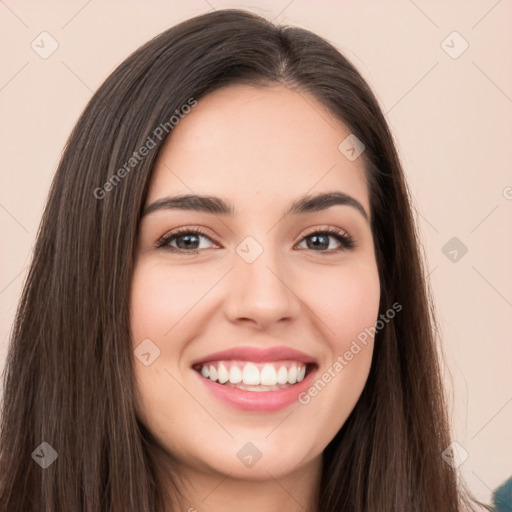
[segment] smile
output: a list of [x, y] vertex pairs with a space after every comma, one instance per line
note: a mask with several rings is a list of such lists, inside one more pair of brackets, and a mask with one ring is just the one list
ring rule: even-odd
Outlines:
[[261, 363], [245, 361], [228, 360], [230, 361], [211, 361], [207, 363], [197, 365], [193, 368], [205, 378], [214, 382], [239, 389], [256, 392], [269, 391], [273, 391], [287, 388], [302, 381], [305, 377], [308, 365], [304, 362], [292, 361], [281, 361]]
[[201, 383], [213, 397], [224, 405], [244, 411], [265, 412], [277, 411], [287, 407], [298, 401], [298, 396], [309, 388], [319, 367], [315, 357], [291, 347], [279, 346], [268, 348], [245, 346], [238, 345], [223, 351], [209, 354], [191, 362], [191, 367]]

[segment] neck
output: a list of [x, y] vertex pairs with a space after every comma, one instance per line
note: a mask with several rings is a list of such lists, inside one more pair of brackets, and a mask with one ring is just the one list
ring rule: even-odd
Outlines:
[[266, 476], [259, 480], [234, 477], [233, 473], [223, 474], [197, 470], [197, 468], [180, 468], [180, 475], [188, 485], [182, 492], [183, 497], [180, 501], [179, 506], [168, 511], [179, 510], [190, 512], [238, 512], [242, 509], [246, 512], [283, 512], [317, 512], [317, 507], [322, 469], [322, 457], [320, 456], [305, 465], [283, 476], [276, 477], [265, 471]]

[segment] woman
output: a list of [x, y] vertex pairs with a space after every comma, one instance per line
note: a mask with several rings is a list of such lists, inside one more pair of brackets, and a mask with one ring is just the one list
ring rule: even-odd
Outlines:
[[239, 10], [222, 10], [193, 18], [159, 35], [124, 61], [93, 97], [71, 134], [52, 186], [12, 336], [5, 374], [0, 457], [0, 509], [8, 511], [210, 511], [226, 510], [353, 511], [464, 511], [478, 509], [457, 479], [456, 469], [442, 457], [451, 443], [435, 342], [435, 324], [402, 169], [387, 124], [372, 92], [355, 68], [329, 43], [306, 30], [275, 26], [258, 16]]

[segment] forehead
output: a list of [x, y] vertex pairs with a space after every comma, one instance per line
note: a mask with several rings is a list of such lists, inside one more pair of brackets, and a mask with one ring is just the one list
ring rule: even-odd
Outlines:
[[356, 197], [369, 212], [369, 203], [362, 157], [351, 162], [338, 147], [350, 134], [349, 129], [311, 95], [301, 91], [293, 91], [280, 85], [262, 88], [245, 85], [233, 85], [218, 90], [200, 99], [197, 104], [174, 128], [162, 147], [151, 177], [147, 203], [169, 194], [180, 193], [210, 194], [226, 197], [243, 208], [255, 200], [273, 205], [287, 203], [296, 196], [328, 190], [339, 190]]

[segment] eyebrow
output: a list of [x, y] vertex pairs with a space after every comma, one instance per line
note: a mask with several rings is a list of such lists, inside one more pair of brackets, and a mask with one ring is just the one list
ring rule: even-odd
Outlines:
[[[238, 212], [232, 204], [219, 197], [205, 195], [187, 194], [161, 198], [146, 207], [142, 214], [143, 217], [155, 212], [163, 210], [175, 210], [173, 209], [198, 211], [210, 214], [232, 216], [236, 215]], [[305, 195], [292, 202], [284, 216], [301, 214], [320, 211], [324, 210], [336, 205], [340, 205], [352, 207], [356, 210], [369, 222], [369, 216], [360, 202], [351, 196], [342, 192], [336, 191], [334, 192], [322, 193]]]

